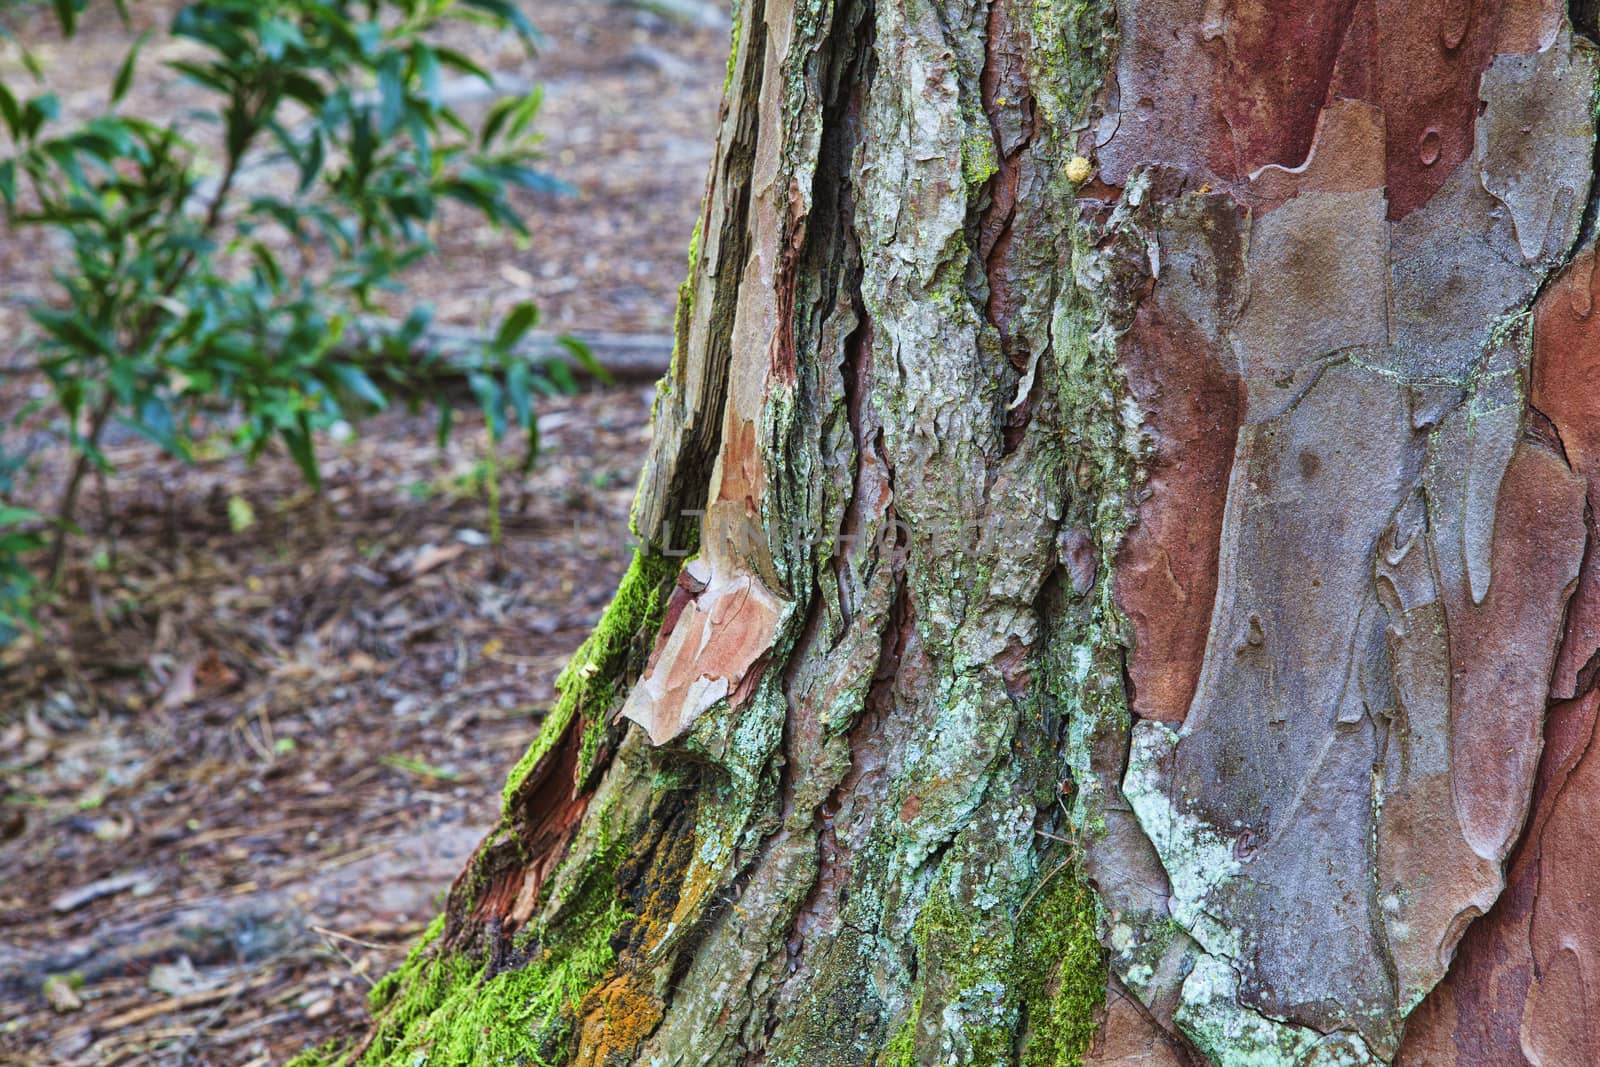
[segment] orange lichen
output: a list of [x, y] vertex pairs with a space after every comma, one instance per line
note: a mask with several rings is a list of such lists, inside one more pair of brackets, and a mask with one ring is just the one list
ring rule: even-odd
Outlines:
[[590, 992], [579, 1007], [580, 1018], [578, 1047], [573, 1060], [574, 1067], [602, 1067], [613, 1062], [631, 1062], [638, 1047], [658, 1025], [663, 1016], [662, 1005], [646, 991], [640, 978], [631, 974], [615, 978]]

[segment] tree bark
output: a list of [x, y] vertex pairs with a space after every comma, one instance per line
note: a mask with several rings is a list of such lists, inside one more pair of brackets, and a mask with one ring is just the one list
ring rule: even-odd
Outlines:
[[1596, 49], [1551, 0], [745, 0], [739, 7], [719, 137], [634, 520], [638, 557], [505, 793], [505, 818], [452, 888], [445, 913], [405, 966], [374, 990], [374, 1027], [356, 1053], [370, 1063], [1239, 1065], [1563, 1066], [1600, 1063], [1600, 906], [1587, 868], [1600, 854], [1600, 765], [1594, 756], [1600, 576], [1589, 557], [1600, 472], [1600, 334], [1592, 242]]

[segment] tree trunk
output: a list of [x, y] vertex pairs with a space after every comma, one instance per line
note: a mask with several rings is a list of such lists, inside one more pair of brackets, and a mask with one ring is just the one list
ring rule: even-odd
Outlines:
[[639, 555], [505, 793], [505, 818], [452, 888], [446, 912], [405, 966], [376, 989], [368, 1063], [1238, 1065], [1590, 1066], [1600, 1061], [1600, 900], [1586, 868], [1600, 856], [1600, 757], [1594, 756], [1600, 571], [1585, 565], [1600, 477], [1600, 321], [1591, 244], [1596, 50], [1551, 0], [743, 0], [718, 143], [634, 519]]

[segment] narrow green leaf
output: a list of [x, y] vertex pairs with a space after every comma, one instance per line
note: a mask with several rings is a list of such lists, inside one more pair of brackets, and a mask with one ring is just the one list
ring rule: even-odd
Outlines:
[[504, 406], [504, 394], [498, 381], [490, 374], [480, 371], [473, 371], [468, 374], [468, 384], [478, 402], [495, 440], [503, 439], [506, 424]]
[[310, 190], [320, 174], [325, 161], [325, 145], [321, 129], [314, 129], [306, 146], [304, 156], [301, 161], [300, 178], [298, 188], [299, 194], [303, 195]]
[[460, 0], [464, 6], [486, 12], [503, 23], [512, 27], [527, 41], [533, 42], [538, 39], [538, 32], [517, 5], [509, 0]]
[[506, 371], [505, 390], [518, 426], [526, 432], [533, 424], [533, 410], [530, 384], [531, 370], [528, 363], [521, 359], [513, 359]]
[[514, 140], [524, 134], [537, 114], [543, 100], [543, 88], [537, 86], [519, 101], [513, 111], [513, 115], [508, 137]]
[[436, 109], [442, 104], [442, 90], [439, 59], [434, 49], [423, 43], [419, 42], [413, 46], [412, 55], [413, 71], [426, 101], [431, 109]]
[[73, 0], [53, 0], [53, 7], [64, 36], [72, 36], [76, 30], [78, 10]]
[[571, 335], [563, 335], [557, 338], [557, 343], [571, 355], [576, 362], [598, 381], [610, 385], [614, 379], [610, 372], [596, 359], [588, 345], [580, 339]]
[[483, 173], [506, 183], [541, 193], [555, 195], [571, 195], [576, 191], [570, 184], [545, 173], [526, 166], [515, 164], [488, 164], [479, 168]]
[[479, 78], [486, 84], [494, 85], [494, 78], [486, 69], [458, 50], [443, 46], [434, 46], [432, 50], [443, 65], [464, 74]]
[[59, 114], [59, 100], [54, 93], [47, 93], [29, 100], [25, 106], [21, 120], [19, 124], [23, 139], [33, 141], [45, 124], [56, 119]]
[[111, 93], [110, 102], [114, 108], [125, 97], [132, 84], [139, 54], [149, 37], [148, 31], [138, 37], [129, 51], [118, 71], [113, 82]]
[[289, 45], [302, 47], [306, 44], [299, 28], [295, 23], [282, 18], [270, 18], [261, 26], [260, 35], [262, 51], [271, 61], [278, 62], [282, 60]]
[[566, 363], [559, 361], [553, 361], [546, 365], [545, 370], [553, 384], [564, 394], [571, 394], [578, 391], [578, 383], [571, 369]]
[[328, 97], [327, 92], [311, 77], [304, 72], [292, 71], [283, 75], [283, 90], [286, 95], [300, 103], [313, 113], [320, 111]]
[[541, 447], [541, 441], [537, 419], [532, 417], [524, 429], [526, 443], [521, 468], [523, 475], [527, 474], [532, 468], [538, 457]]
[[379, 134], [387, 138], [398, 128], [404, 115], [406, 100], [404, 69], [405, 58], [402, 53], [394, 52], [386, 56], [378, 70], [379, 108]]
[[424, 335], [432, 322], [434, 310], [431, 304], [419, 304], [409, 315], [398, 332], [398, 339], [408, 348], [415, 345]]
[[278, 291], [282, 289], [284, 282], [284, 274], [276, 256], [264, 243], [255, 239], [251, 244], [252, 255], [261, 269], [270, 288], [274, 291]]
[[165, 65], [181, 74], [187, 79], [201, 86], [222, 93], [229, 93], [232, 88], [215, 68], [197, 63], [180, 60], [169, 60]]
[[479, 147], [484, 150], [492, 143], [511, 116], [517, 105], [517, 99], [508, 97], [495, 102], [487, 111], [479, 135]]
[[335, 363], [330, 368], [330, 373], [343, 388], [364, 402], [379, 410], [386, 409], [388, 401], [383, 392], [365, 371], [355, 365], [347, 363]]
[[11, 90], [4, 82], [0, 80], [0, 118], [5, 122], [8, 132], [14, 140], [18, 138], [20, 134], [22, 115], [21, 105]]
[[539, 313], [537, 306], [531, 302], [522, 302], [516, 305], [500, 326], [493, 343], [493, 347], [501, 351], [510, 351], [537, 322]]
[[322, 486], [319, 466], [316, 458], [309, 417], [303, 412], [298, 412], [293, 424], [283, 426], [280, 430], [280, 435], [291, 456], [312, 488], [320, 492]]

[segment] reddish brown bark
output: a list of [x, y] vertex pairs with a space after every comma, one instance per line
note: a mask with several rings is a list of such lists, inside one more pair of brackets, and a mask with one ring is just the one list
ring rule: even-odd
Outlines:
[[[1175, 877], [1172, 909], [1208, 954], [1231, 956], [1240, 1006], [1326, 1034], [1357, 1032], [1376, 1057], [1394, 1057], [1410, 1006], [1443, 975], [1462, 933], [1493, 904], [1536, 784], [1547, 695], [1583, 692], [1600, 638], [1600, 590], [1580, 567], [1594, 531], [1590, 453], [1600, 442], [1600, 390], [1584, 387], [1600, 362], [1590, 324], [1592, 261], [1586, 259], [1539, 303], [1530, 401], [1513, 326], [1571, 248], [1590, 174], [1591, 134], [1580, 106], [1593, 75], [1587, 45], [1570, 46], [1560, 3], [1364, 0], [1297, 2], [1157, 0], [1125, 5], [1116, 86], [1121, 108], [1095, 145], [1103, 179], [1123, 188], [1154, 160], [1174, 165], [1140, 192], [1156, 258], [1118, 354], [1149, 450], [1135, 521], [1118, 554], [1114, 588], [1134, 631], [1127, 669], [1134, 715], [1182, 726], [1172, 741], [1136, 725], [1151, 747], [1128, 774], [1146, 830], [1178, 813], [1231, 845], [1234, 872], [1195, 858], [1196, 844], [1156, 833], [1156, 850]], [[1215, 1005], [1192, 1004], [1174, 1020], [1203, 1044]], [[1548, 993], [1576, 1012], [1581, 981], [1560, 977]], [[1220, 197], [1239, 214], [1201, 206], [1200, 196]], [[1466, 1055], [1437, 1063], [1491, 1067]]]
[[1115, 575], [1117, 597], [1136, 630], [1128, 665], [1131, 710], [1141, 717], [1181, 724], [1194, 694], [1205, 649], [1217, 586], [1217, 560], [1235, 440], [1242, 416], [1242, 385], [1224, 362], [1212, 339], [1183, 315], [1152, 300], [1141, 307], [1125, 343], [1125, 366], [1132, 396], [1149, 415], [1146, 425], [1155, 445], [1148, 486], [1150, 496], [1139, 508], [1137, 522], [1123, 544]]
[[[1475, 922], [1462, 941], [1449, 975], [1413, 1015], [1399, 1062], [1407, 1067], [1538, 1067], [1600, 1063], [1600, 986], [1592, 976], [1600, 975], [1600, 881], [1593, 872], [1600, 853], [1600, 758], [1593, 745], [1600, 700], [1591, 663], [1598, 645], [1594, 508], [1600, 460], [1600, 319], [1595, 318], [1595, 251], [1591, 244], [1541, 297], [1535, 311], [1531, 403], [1550, 423], [1562, 451], [1587, 488], [1589, 550], [1571, 603], [1557, 665], [1549, 686], [1552, 698], [1528, 823], [1508, 870], [1506, 889], [1488, 915]], [[1537, 520], [1521, 529], [1538, 529]]]

